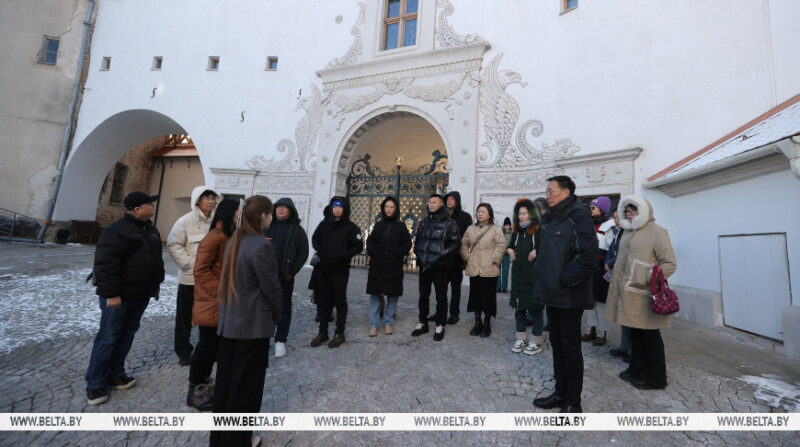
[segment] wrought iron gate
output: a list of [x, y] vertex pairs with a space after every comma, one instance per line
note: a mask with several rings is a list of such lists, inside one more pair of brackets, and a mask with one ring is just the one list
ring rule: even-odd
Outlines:
[[[351, 220], [361, 229], [363, 239], [365, 242], [381, 213], [380, 206], [385, 197], [391, 195], [398, 199], [400, 206], [401, 218], [407, 226], [413, 240], [416, 234], [418, 224], [427, 213], [427, 200], [429, 195], [433, 193], [445, 194], [448, 186], [447, 156], [437, 150], [432, 153], [432, 161], [409, 173], [401, 173], [402, 159], [396, 160], [396, 172], [392, 174], [370, 164], [371, 154], [366, 154], [354, 162], [347, 180], [347, 187], [351, 210]], [[363, 268], [368, 267], [368, 256], [365, 252], [353, 258], [351, 266]], [[405, 264], [405, 271], [417, 271], [416, 262], [412, 247]]]

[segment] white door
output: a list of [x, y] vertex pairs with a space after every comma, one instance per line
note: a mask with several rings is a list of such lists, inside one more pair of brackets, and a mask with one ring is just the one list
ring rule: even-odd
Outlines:
[[785, 234], [765, 234], [758, 235], [720, 236], [719, 241], [722, 293], [725, 324], [740, 329], [783, 341], [782, 311], [791, 304], [787, 250]]

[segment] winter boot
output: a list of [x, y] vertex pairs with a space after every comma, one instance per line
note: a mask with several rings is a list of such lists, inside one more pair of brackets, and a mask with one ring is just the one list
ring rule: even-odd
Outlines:
[[491, 317], [490, 315], [486, 315], [484, 319], [483, 328], [482, 332], [480, 333], [480, 337], [485, 338], [489, 337], [491, 334], [491, 325], [490, 323]]
[[591, 326], [581, 337], [581, 341], [583, 342], [587, 342], [592, 341], [596, 338], [596, 328], [595, 326]]
[[479, 336], [483, 329], [483, 326], [479, 312], [475, 312], [475, 322], [474, 326], [470, 332], [471, 337], [472, 336]]

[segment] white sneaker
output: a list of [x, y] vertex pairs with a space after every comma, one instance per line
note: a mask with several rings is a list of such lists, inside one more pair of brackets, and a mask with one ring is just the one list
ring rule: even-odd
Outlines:
[[281, 342], [276, 342], [274, 346], [275, 347], [274, 352], [275, 357], [278, 358], [283, 357], [287, 354], [286, 353], [285, 343]]
[[543, 348], [541, 344], [537, 344], [532, 342], [530, 342], [527, 346], [524, 351], [525, 354], [530, 355], [535, 355], [542, 351]]
[[525, 340], [516, 340], [512, 348], [511, 347], [512, 352], [517, 353], [518, 353], [522, 352], [525, 347], [526, 343]]

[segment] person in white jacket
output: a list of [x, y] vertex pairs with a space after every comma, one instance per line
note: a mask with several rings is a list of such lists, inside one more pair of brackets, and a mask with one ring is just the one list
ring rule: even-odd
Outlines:
[[209, 231], [215, 208], [219, 202], [220, 195], [210, 187], [204, 186], [198, 186], [193, 189], [191, 196], [191, 211], [179, 218], [175, 223], [167, 238], [167, 247], [171, 257], [180, 269], [177, 299], [174, 341], [174, 349], [179, 358], [180, 365], [189, 366], [193, 348], [190, 342], [192, 309], [194, 300], [194, 281], [193, 272], [198, 245]]
[[604, 279], [605, 271], [604, 259], [613, 238], [611, 230], [615, 225], [613, 219], [608, 216], [611, 208], [611, 202], [608, 197], [602, 196], [591, 200], [590, 210], [598, 240], [598, 266], [593, 278], [593, 295], [595, 303], [595, 308], [584, 313], [587, 325], [586, 331], [580, 339], [585, 342], [591, 342], [596, 346], [606, 345], [606, 335], [608, 328], [608, 323], [605, 317], [605, 305], [609, 283]]

